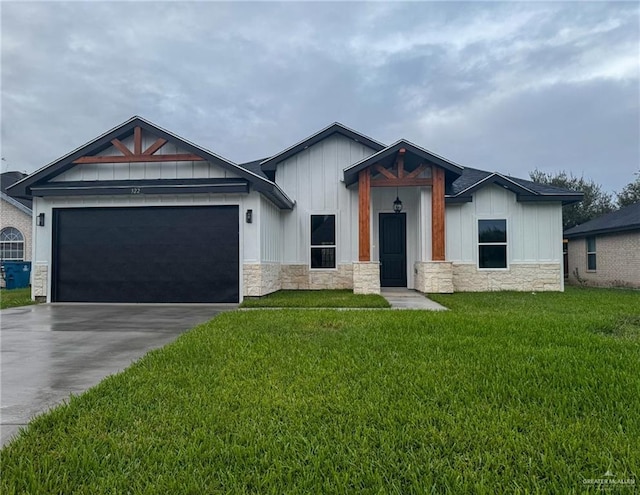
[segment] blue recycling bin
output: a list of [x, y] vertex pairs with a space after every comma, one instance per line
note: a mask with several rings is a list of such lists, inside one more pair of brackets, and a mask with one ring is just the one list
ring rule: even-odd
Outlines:
[[17, 261], [4, 261], [2, 264], [3, 274], [5, 281], [5, 285], [6, 289], [14, 289], [29, 287], [31, 268], [31, 262]]

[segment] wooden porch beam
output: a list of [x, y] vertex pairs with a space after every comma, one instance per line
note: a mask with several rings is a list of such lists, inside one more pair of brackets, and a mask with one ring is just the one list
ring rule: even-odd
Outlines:
[[117, 149], [124, 155], [129, 156], [133, 155], [133, 154], [121, 141], [116, 138], [114, 138], [111, 142], [113, 146]]
[[134, 129], [134, 155], [141, 155], [142, 153], [142, 135], [141, 128], [137, 125]]
[[406, 151], [403, 147], [398, 151], [398, 155], [396, 160], [398, 173], [398, 178], [400, 179], [404, 178], [405, 173], [404, 172], [404, 156]]
[[397, 178], [393, 173], [379, 164], [375, 164], [377, 165], [374, 165], [375, 170], [387, 178], [392, 180], [396, 180]]
[[370, 194], [371, 176], [370, 169], [367, 168], [359, 172], [358, 194], [359, 206], [359, 230], [359, 261], [364, 262], [370, 261]]
[[431, 195], [432, 201], [432, 261], [445, 261], [445, 194], [444, 169], [437, 167], [432, 167], [432, 178], [433, 182]]
[[427, 168], [426, 164], [422, 164], [406, 176], [407, 179], [417, 178], [420, 174], [426, 170]]
[[162, 138], [158, 138], [157, 140], [142, 153], [142, 155], [152, 155], [161, 148], [167, 143], [167, 140], [166, 140]]
[[370, 186], [373, 187], [400, 187], [423, 186], [431, 186], [433, 181], [429, 178], [410, 178], [406, 177], [401, 179], [372, 179]]
[[142, 155], [120, 156], [89, 156], [81, 157], [73, 161], [74, 164], [89, 164], [112, 163], [128, 163], [151, 162], [166, 162], [189, 161], [205, 161], [205, 159], [195, 154], [176, 154], [172, 155]]

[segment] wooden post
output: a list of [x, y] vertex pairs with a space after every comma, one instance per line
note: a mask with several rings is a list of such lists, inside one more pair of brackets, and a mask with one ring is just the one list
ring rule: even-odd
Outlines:
[[134, 129], [134, 154], [137, 155], [141, 155], [142, 153], [142, 135], [141, 128], [137, 125]]
[[432, 261], [445, 261], [445, 196], [444, 169], [432, 166], [432, 178], [433, 182], [432, 189]]
[[370, 261], [370, 188], [371, 176], [369, 168], [359, 172], [358, 196], [359, 200], [359, 261]]

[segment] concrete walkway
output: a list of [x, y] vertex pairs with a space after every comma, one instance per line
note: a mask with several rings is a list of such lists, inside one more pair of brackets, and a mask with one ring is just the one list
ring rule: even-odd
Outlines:
[[429, 299], [419, 292], [405, 288], [394, 288], [386, 287], [381, 289], [381, 294], [391, 305], [391, 309], [414, 309], [421, 310], [444, 311], [449, 309]]

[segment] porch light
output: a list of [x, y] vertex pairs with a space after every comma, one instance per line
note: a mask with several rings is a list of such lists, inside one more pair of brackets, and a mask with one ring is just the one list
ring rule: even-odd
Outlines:
[[393, 203], [393, 208], [395, 213], [399, 213], [402, 211], [403, 207], [402, 201], [400, 200], [398, 196], [397, 196], [395, 201]]
[[37, 217], [37, 226], [44, 226], [45, 224], [45, 215], [44, 213], [40, 213]]

